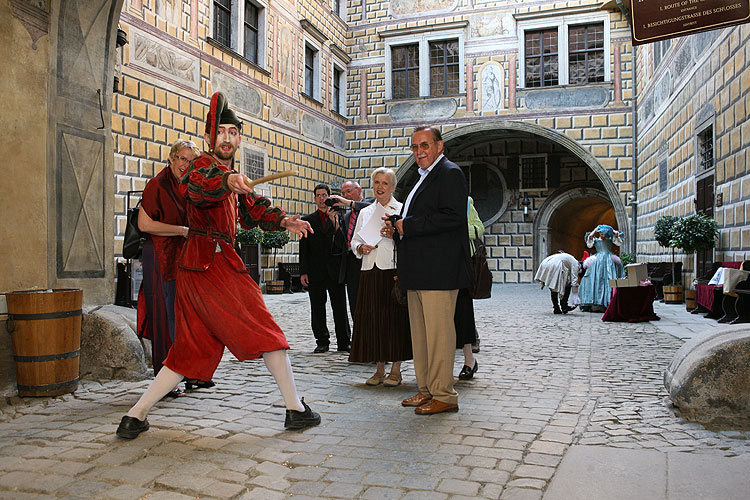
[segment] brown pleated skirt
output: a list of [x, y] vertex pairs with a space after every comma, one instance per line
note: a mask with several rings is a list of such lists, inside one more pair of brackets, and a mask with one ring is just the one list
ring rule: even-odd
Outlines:
[[374, 266], [373, 270], [361, 271], [354, 317], [353, 333], [349, 361], [354, 362], [401, 361], [413, 359], [408, 310], [407, 306], [398, 304], [392, 293], [395, 270], [381, 270]]

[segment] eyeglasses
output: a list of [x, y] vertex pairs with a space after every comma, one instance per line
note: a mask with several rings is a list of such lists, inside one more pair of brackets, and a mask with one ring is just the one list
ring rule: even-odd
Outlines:
[[314, 195], [315, 198], [320, 198], [320, 199], [329, 197], [330, 196], [326, 193], [319, 193]]
[[436, 144], [436, 140], [431, 142], [424, 142], [417, 144], [412, 144], [410, 148], [414, 153], [418, 150], [420, 150], [425, 151], [429, 149], [431, 144]]
[[173, 158], [180, 160], [183, 162], [189, 163], [191, 160], [183, 156], [177, 156]]

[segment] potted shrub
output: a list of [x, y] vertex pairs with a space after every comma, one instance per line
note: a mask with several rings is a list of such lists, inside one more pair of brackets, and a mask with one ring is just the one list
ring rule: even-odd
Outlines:
[[[261, 244], [262, 247], [268, 249], [273, 249], [273, 267], [276, 267], [276, 252], [290, 241], [290, 237], [288, 231], [269, 231], [263, 233]], [[282, 293], [284, 281], [279, 280], [271, 280], [266, 285], [266, 289], [267, 293]]]
[[676, 279], [674, 268], [675, 260], [675, 247], [673, 243], [674, 230], [679, 217], [668, 215], [658, 218], [654, 226], [654, 238], [662, 247], [671, 248], [672, 260], [671, 270], [672, 272], [672, 286], [664, 286], [664, 297], [665, 303], [682, 303], [682, 286], [675, 285]]
[[239, 244], [238, 253], [245, 264], [252, 278], [258, 283], [260, 283], [260, 247], [263, 236], [263, 232], [260, 228], [256, 227], [249, 230], [243, 228], [239, 228], [237, 233], [236, 242]]
[[671, 245], [675, 248], [681, 249], [686, 254], [690, 254], [714, 248], [718, 235], [718, 224], [714, 219], [702, 214], [694, 214], [678, 219], [673, 226]]

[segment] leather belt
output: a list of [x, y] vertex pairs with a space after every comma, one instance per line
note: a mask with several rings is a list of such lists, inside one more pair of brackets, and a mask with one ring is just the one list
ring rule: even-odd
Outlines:
[[189, 233], [196, 234], [203, 236], [206, 236], [214, 241], [217, 239], [223, 240], [231, 245], [234, 245], [232, 238], [228, 234], [216, 231], [200, 229], [191, 227], [189, 229]]

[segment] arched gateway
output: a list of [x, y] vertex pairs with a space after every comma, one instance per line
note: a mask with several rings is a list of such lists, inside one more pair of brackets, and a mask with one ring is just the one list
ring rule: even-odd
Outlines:
[[[581, 259], [585, 247], [584, 234], [600, 223], [605, 223], [629, 234], [629, 220], [616, 183], [609, 173], [589, 150], [571, 138], [552, 129], [533, 124], [506, 120], [496, 120], [491, 123], [473, 124], [443, 132], [447, 156], [464, 170], [476, 206], [487, 228], [485, 240], [490, 250], [490, 265], [497, 283], [531, 282], [539, 262], [548, 255], [561, 249]], [[399, 186], [397, 196], [404, 198], [416, 181], [414, 161], [411, 156], [398, 168]]]

